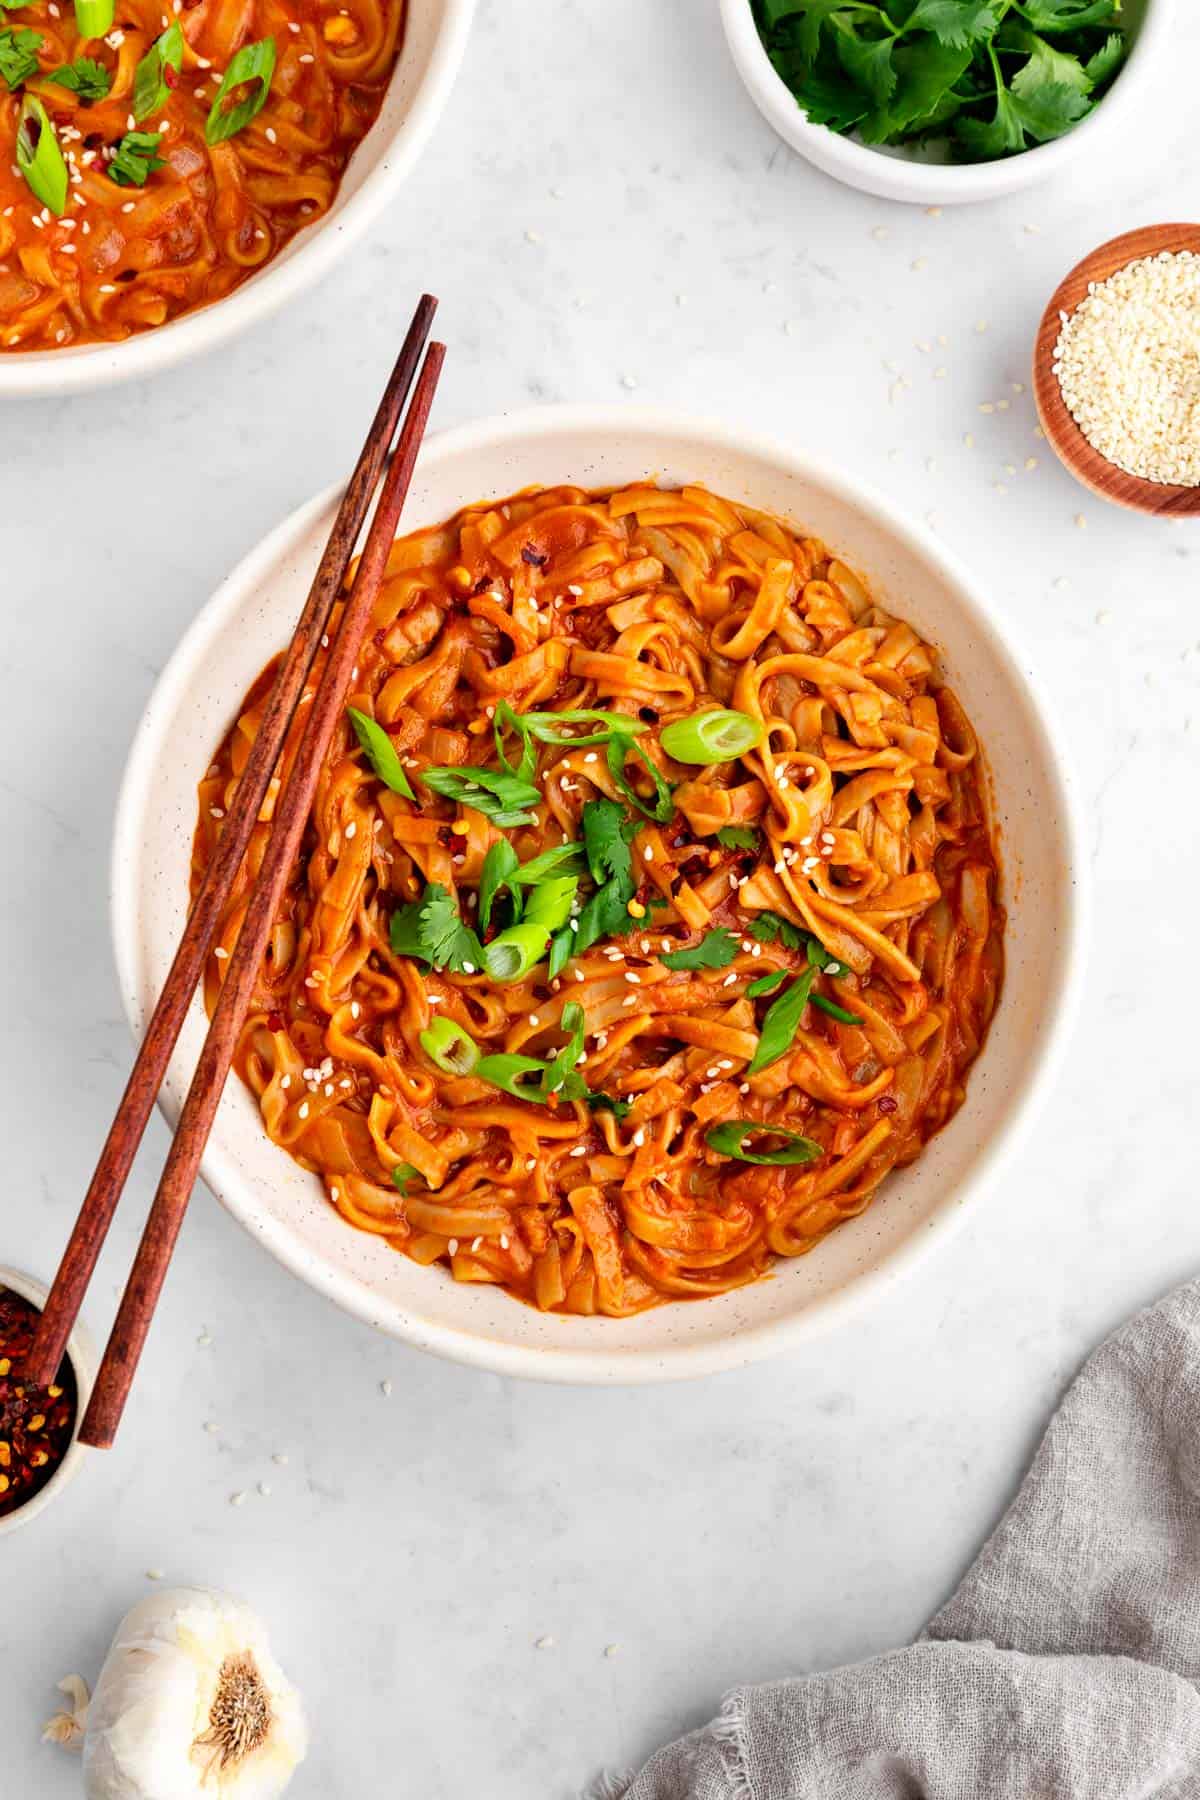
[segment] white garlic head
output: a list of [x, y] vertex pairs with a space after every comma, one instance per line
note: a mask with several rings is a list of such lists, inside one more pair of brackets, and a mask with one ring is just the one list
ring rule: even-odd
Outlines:
[[263, 1624], [246, 1605], [214, 1590], [191, 1588], [154, 1593], [132, 1609], [118, 1628], [89, 1706], [83, 1756], [86, 1800], [278, 1800], [307, 1749], [307, 1732], [299, 1697], [272, 1656]]

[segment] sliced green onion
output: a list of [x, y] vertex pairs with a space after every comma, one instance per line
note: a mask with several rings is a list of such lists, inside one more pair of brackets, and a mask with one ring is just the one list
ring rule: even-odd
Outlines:
[[408, 1163], [400, 1163], [392, 1169], [391, 1176], [393, 1183], [402, 1195], [406, 1195], [408, 1181], [415, 1179], [422, 1179], [418, 1170], [412, 1165]]
[[577, 878], [572, 875], [561, 875], [547, 878], [533, 889], [525, 906], [524, 918], [527, 923], [543, 926], [550, 934], [567, 924], [579, 886]]
[[534, 785], [508, 773], [475, 767], [429, 767], [420, 772], [419, 779], [435, 793], [478, 811], [503, 828], [535, 823], [536, 814], [530, 810], [541, 803], [542, 796]]
[[[814, 1161], [824, 1153], [821, 1145], [800, 1134], [766, 1122], [736, 1120], [712, 1125], [705, 1132], [705, 1142], [720, 1154], [745, 1163], [770, 1166], [798, 1165]], [[744, 1147], [748, 1139], [756, 1137], [769, 1137], [785, 1140], [779, 1149], [756, 1153]]]
[[544, 926], [533, 924], [518, 924], [504, 931], [484, 947], [484, 966], [489, 976], [496, 981], [509, 982], [522, 978], [544, 958], [551, 934]]
[[520, 866], [514, 873], [514, 881], [521, 885], [535, 885], [556, 869], [563, 873], [582, 873], [586, 865], [583, 845], [573, 841], [552, 847]]
[[174, 19], [164, 32], [155, 40], [137, 64], [134, 76], [132, 110], [135, 121], [140, 122], [159, 110], [167, 101], [171, 89], [166, 73], [168, 68], [178, 74], [182, 67], [184, 48], [184, 39], [179, 19]]
[[348, 707], [347, 712], [358, 740], [374, 773], [392, 790], [416, 804], [416, 796], [389, 735], [372, 717], [353, 707]]
[[519, 866], [519, 858], [506, 839], [501, 838], [489, 848], [484, 858], [477, 898], [479, 928], [485, 931], [490, 924], [493, 904], [499, 891], [510, 886]]
[[771, 1006], [765, 1015], [758, 1043], [747, 1071], [752, 1076], [774, 1064], [790, 1049], [818, 972], [815, 967], [809, 966]]
[[859, 1025], [863, 1023], [862, 1017], [820, 994], [815, 992], [810, 994], [810, 1004], [837, 1020], [846, 1024]]
[[556, 933], [551, 942], [548, 963], [548, 977], [551, 981], [558, 976], [572, 955], [574, 948], [575, 936], [568, 927]]
[[[641, 745], [634, 739], [618, 736], [608, 743], [607, 762], [610, 773], [625, 796], [642, 814], [660, 824], [667, 823], [674, 815], [673, 789]], [[654, 800], [650, 805], [640, 796], [630, 783], [625, 772], [626, 761], [631, 752], [641, 760], [653, 780], [655, 791]]]
[[[472, 1072], [474, 1076], [516, 1097], [544, 1104], [546, 1098], [540, 1087], [548, 1065], [539, 1060], [517, 1054], [504, 1053], [483, 1057], [476, 1064]], [[531, 1083], [520, 1078], [536, 1074], [538, 1081]]]
[[576, 1001], [569, 1001], [563, 1006], [560, 1022], [562, 1029], [569, 1034], [567, 1041], [548, 1065], [543, 1090], [549, 1096], [579, 1085], [579, 1078], [572, 1082], [577, 1063], [582, 1059], [585, 1034], [585, 1016], [582, 1008]]
[[[240, 49], [229, 63], [209, 113], [205, 129], [205, 139], [210, 145], [227, 140], [247, 126], [265, 105], [270, 89], [276, 61], [275, 37], [268, 37]], [[226, 110], [225, 102], [229, 94], [241, 86], [255, 82], [254, 91]]]
[[463, 1077], [471, 1073], [479, 1059], [478, 1046], [466, 1031], [450, 1018], [438, 1016], [429, 1027], [419, 1033], [418, 1041], [440, 1072]]
[[112, 27], [115, 14], [115, 0], [75, 0], [75, 15], [78, 32], [81, 38], [99, 38], [108, 33]]
[[26, 94], [22, 101], [18, 122], [16, 145], [18, 167], [31, 191], [55, 216], [62, 216], [66, 209], [68, 186], [68, 171], [52, 124], [42, 102], [32, 95]]
[[757, 979], [749, 985], [745, 991], [745, 997], [753, 999], [769, 994], [779, 987], [787, 978], [789, 972], [785, 969], [779, 969]]
[[669, 723], [660, 733], [660, 742], [664, 750], [678, 761], [691, 764], [708, 765], [725, 762], [742, 755], [760, 743], [763, 733], [762, 723], [739, 711], [720, 709], [692, 715]]

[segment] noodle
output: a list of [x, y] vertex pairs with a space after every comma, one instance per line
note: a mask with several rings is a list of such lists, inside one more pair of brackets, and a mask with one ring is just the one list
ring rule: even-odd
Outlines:
[[[910, 1162], [959, 1107], [1001, 989], [1003, 918], [976, 739], [930, 648], [819, 543], [772, 517], [696, 489], [635, 488], [605, 496], [562, 487], [468, 508], [447, 524], [396, 541], [354, 679], [350, 705], [381, 728], [397, 771], [386, 784], [347, 720], [323, 763], [307, 841], [282, 907], [235, 1058], [272, 1138], [317, 1175], [343, 1217], [421, 1263], [443, 1261], [459, 1281], [495, 1283], [543, 1310], [625, 1316], [666, 1300], [714, 1295], [763, 1276], [775, 1257], [799, 1255], [871, 1203], [888, 1171]], [[192, 880], [200, 879], [258, 726], [274, 667], [257, 680], [201, 786]], [[263, 816], [230, 900], [205, 983], [210, 1009], [267, 839]], [[679, 756], [707, 713], [756, 741], [734, 754]], [[528, 776], [536, 804], [515, 824], [482, 785]], [[498, 950], [525, 930], [534, 959], [501, 977]], [[557, 902], [563, 903], [548, 944], [534, 915]]]
[[[225, 0], [175, 0], [173, 9], [157, 0], [118, 0], [113, 28], [102, 39], [80, 37], [70, 0], [37, 0], [14, 11], [11, 2], [0, 25], [38, 34], [37, 69], [17, 91], [0, 90], [0, 348], [16, 352], [123, 339], [223, 297], [280, 253], [294, 235], [330, 209], [347, 163], [379, 112], [401, 41], [405, 0]], [[209, 145], [205, 128], [224, 73], [239, 50], [270, 39], [275, 49], [267, 102], [235, 135]], [[56, 134], [69, 174], [65, 210], [59, 218], [30, 190], [15, 163], [18, 117], [25, 94], [42, 103]], [[135, 117], [135, 71], [176, 17], [182, 30], [181, 67], [169, 73], [151, 114]], [[162, 135], [154, 152], [161, 161], [138, 185], [120, 185], [112, 175], [114, 151], [132, 129]], [[101, 66], [104, 95], [90, 100], [50, 77], [81, 58]]]

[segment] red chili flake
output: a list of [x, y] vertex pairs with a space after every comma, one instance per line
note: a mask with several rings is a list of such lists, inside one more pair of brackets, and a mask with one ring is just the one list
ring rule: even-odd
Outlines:
[[270, 1031], [274, 1033], [281, 1032], [285, 1029], [285, 1022], [282, 1015], [276, 1011], [272, 1011], [268, 1016], [267, 1024]]
[[11, 1289], [0, 1285], [0, 1517], [17, 1510], [46, 1485], [64, 1458], [72, 1438], [77, 1406], [77, 1388], [71, 1363], [65, 1362], [58, 1383], [43, 1389], [24, 1382], [18, 1371], [32, 1344], [39, 1315], [38, 1309]]
[[550, 559], [548, 554], [540, 552], [528, 545], [522, 548], [522, 559], [527, 564], [542, 569], [546, 567]]
[[162, 67], [162, 77], [165, 85], [170, 91], [178, 87], [180, 77], [174, 66], [168, 63]]
[[893, 1114], [899, 1110], [899, 1103], [894, 1096], [884, 1094], [877, 1102], [877, 1109], [882, 1114]]

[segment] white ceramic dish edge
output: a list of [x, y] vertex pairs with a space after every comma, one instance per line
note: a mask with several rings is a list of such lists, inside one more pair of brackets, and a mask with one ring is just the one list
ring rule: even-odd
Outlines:
[[[1041, 798], [1060, 825], [1064, 876], [1060, 953], [1043, 994], [1043, 1017], [1023, 1092], [978, 1158], [961, 1190], [943, 1195], [921, 1228], [886, 1254], [885, 1260], [793, 1312], [705, 1342], [589, 1347], [498, 1342], [484, 1331], [430, 1321], [382, 1298], [367, 1282], [315, 1256], [287, 1225], [255, 1205], [244, 1174], [217, 1140], [207, 1150], [202, 1173], [229, 1211], [289, 1269], [357, 1317], [417, 1346], [470, 1365], [512, 1375], [572, 1383], [639, 1383], [692, 1377], [742, 1365], [812, 1336], [861, 1312], [870, 1299], [912, 1271], [959, 1223], [967, 1200], [992, 1187], [1015, 1155], [1054, 1083], [1077, 1007], [1084, 963], [1087, 918], [1086, 865], [1073, 778], [1058, 747], [1040, 685], [1019, 663], [1002, 630], [955, 558], [872, 489], [788, 448], [723, 425], [644, 409], [548, 407], [453, 429], [428, 440], [422, 460], [440, 465], [465, 454], [519, 442], [525, 435], [632, 433], [651, 442], [690, 437], [736, 456], [773, 462], [798, 478], [819, 481], [849, 507], [869, 509], [907, 552], [934, 565], [966, 608], [972, 630], [1002, 667], [1005, 679], [1024, 695], [1054, 790]], [[112, 863], [112, 928], [122, 1001], [136, 1035], [150, 997], [139, 970], [139, 891], [134, 878], [145, 819], [153, 808], [155, 742], [185, 696], [204, 648], [223, 630], [242, 597], [254, 592], [327, 509], [340, 488], [331, 488], [296, 511], [245, 557], [194, 620], [159, 680], [132, 747], [119, 797]], [[662, 1310], [690, 1315], [720, 1305], [721, 1301]], [[178, 1112], [177, 1094], [163, 1101], [169, 1120]], [[940, 1145], [955, 1128], [955, 1121], [932, 1143]]]
[[954, 165], [920, 162], [903, 153], [888, 153], [810, 123], [770, 61], [755, 26], [749, 0], [720, 0], [721, 16], [732, 60], [749, 94], [764, 118], [784, 141], [826, 174], [879, 198], [924, 205], [954, 205], [999, 198], [1038, 184], [1058, 172], [1069, 159], [1098, 146], [1105, 133], [1111, 138], [1144, 97], [1155, 60], [1166, 48], [1176, 0], [1145, 0], [1144, 13], [1124, 68], [1095, 111], [1062, 137], [1012, 157], [984, 163]]
[[[78, 1322], [68, 1340], [67, 1353], [75, 1373], [77, 1388], [77, 1410], [72, 1441], [58, 1468], [42, 1489], [31, 1499], [11, 1513], [0, 1518], [0, 1537], [17, 1530], [30, 1522], [50, 1505], [65, 1489], [78, 1473], [89, 1454], [88, 1447], [79, 1442], [77, 1434], [89, 1398], [96, 1365], [95, 1348], [86, 1327]], [[45, 1285], [16, 1269], [0, 1264], [0, 1287], [9, 1287], [39, 1309], [44, 1306], [49, 1290]]]
[[[435, 0], [439, 18], [417, 53], [424, 56], [399, 120], [389, 127], [384, 118], [388, 102], [350, 161], [335, 203], [326, 215], [295, 237], [282, 254], [226, 297], [119, 343], [0, 356], [0, 399], [74, 393], [151, 375], [214, 349], [279, 309], [297, 294], [320, 281], [390, 203], [421, 154], [447, 102], [464, 54], [476, 0]], [[356, 185], [355, 161], [375, 154], [375, 132], [387, 138], [374, 165]], [[388, 93], [414, 73], [406, 64], [407, 36]]]

